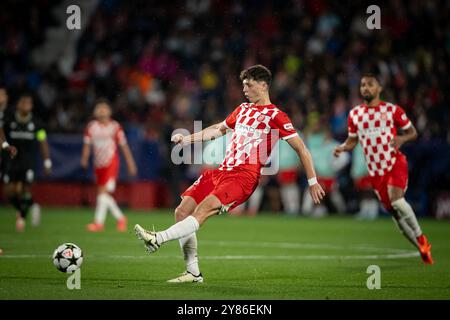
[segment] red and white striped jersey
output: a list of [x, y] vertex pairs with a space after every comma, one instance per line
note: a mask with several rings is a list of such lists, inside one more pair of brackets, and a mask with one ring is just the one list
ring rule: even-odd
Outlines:
[[95, 168], [101, 168], [106, 167], [111, 164], [112, 160], [114, 159], [118, 161], [119, 157], [117, 149], [117, 145], [123, 145], [127, 143], [127, 141], [123, 130], [121, 126], [117, 121], [111, 120], [104, 124], [96, 120], [94, 120], [89, 122], [85, 129], [84, 138], [84, 143], [93, 145], [94, 162]]
[[405, 129], [409, 128], [412, 124], [403, 110], [400, 106], [390, 103], [382, 101], [378, 106], [372, 107], [362, 104], [355, 107], [350, 111], [348, 118], [348, 133], [350, 137], [358, 137], [364, 152], [370, 176], [383, 176], [393, 168], [397, 158], [401, 153], [398, 149], [394, 148], [389, 145], [390, 141], [397, 135], [397, 128]]
[[236, 108], [226, 119], [224, 123], [227, 127], [234, 130], [230, 142], [227, 146], [225, 158], [218, 170], [244, 169], [259, 174], [262, 166], [266, 164], [273, 147], [279, 138], [286, 140], [298, 135], [289, 118], [285, 113], [272, 104], [262, 106], [258, 106], [252, 103], [243, 103]]

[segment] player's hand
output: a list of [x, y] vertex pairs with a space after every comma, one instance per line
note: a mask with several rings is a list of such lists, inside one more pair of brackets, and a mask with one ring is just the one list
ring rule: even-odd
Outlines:
[[341, 145], [339, 146], [338, 146], [333, 150], [333, 154], [335, 157], [339, 157], [341, 153], [345, 151], [344, 147]]
[[82, 158], [81, 159], [80, 164], [83, 169], [87, 169], [88, 167], [88, 159]]
[[325, 196], [325, 192], [319, 183], [315, 183], [315, 184], [309, 187], [310, 194], [313, 200], [314, 204], [320, 204], [321, 201], [324, 197]]
[[171, 137], [171, 141], [175, 143], [176, 144], [181, 144], [179, 145], [183, 146], [188, 144], [186, 137], [181, 134], [176, 134]]
[[17, 155], [17, 151], [18, 152], [16, 147], [9, 145], [6, 149], [9, 154], [11, 159], [12, 159]]
[[400, 148], [405, 142], [405, 140], [400, 136], [396, 136], [389, 142], [390, 146], [396, 149]]

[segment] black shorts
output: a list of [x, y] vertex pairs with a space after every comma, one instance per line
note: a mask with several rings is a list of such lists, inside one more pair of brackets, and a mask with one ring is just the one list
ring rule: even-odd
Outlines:
[[14, 162], [8, 161], [2, 161], [2, 182], [4, 183], [17, 182], [21, 182], [29, 184], [33, 183], [35, 178], [35, 172], [33, 168], [29, 166], [14, 164]]

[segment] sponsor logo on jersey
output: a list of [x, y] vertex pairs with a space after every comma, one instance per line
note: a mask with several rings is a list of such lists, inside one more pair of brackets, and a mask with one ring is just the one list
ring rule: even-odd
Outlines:
[[[254, 133], [255, 135], [255, 137], [260, 137], [263, 131], [264, 132], [267, 130], [260, 129], [256, 129], [250, 126], [239, 123], [237, 123], [235, 127], [235, 129], [237, 132], [246, 133]], [[269, 129], [270, 131], [270, 128]]]

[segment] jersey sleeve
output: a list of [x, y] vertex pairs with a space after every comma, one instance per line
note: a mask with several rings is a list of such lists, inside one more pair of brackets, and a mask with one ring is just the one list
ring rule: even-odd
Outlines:
[[396, 106], [396, 109], [393, 116], [394, 124], [395, 126], [400, 128], [403, 130], [408, 129], [412, 124], [405, 112], [400, 106]]
[[237, 119], [238, 116], [241, 109], [241, 106], [237, 106], [234, 111], [230, 114], [227, 117], [223, 122], [226, 127], [234, 130]]
[[287, 140], [296, 136], [298, 136], [298, 134], [291, 121], [287, 114], [281, 111], [277, 113], [275, 117], [273, 119], [273, 128], [279, 130], [279, 135], [282, 140]]
[[83, 140], [85, 144], [92, 144], [92, 140], [91, 127], [91, 123], [89, 123], [86, 127], [84, 131]]
[[117, 144], [122, 145], [123, 145], [127, 144], [127, 140], [123, 129], [121, 125], [118, 124], [115, 136], [115, 140]]
[[348, 116], [348, 121], [347, 119], [348, 125], [348, 136], [353, 138], [357, 137], [357, 127], [353, 120], [353, 115], [351, 111]]
[[46, 129], [44, 123], [40, 120], [36, 120], [36, 139], [40, 142], [47, 140], [47, 134]]

